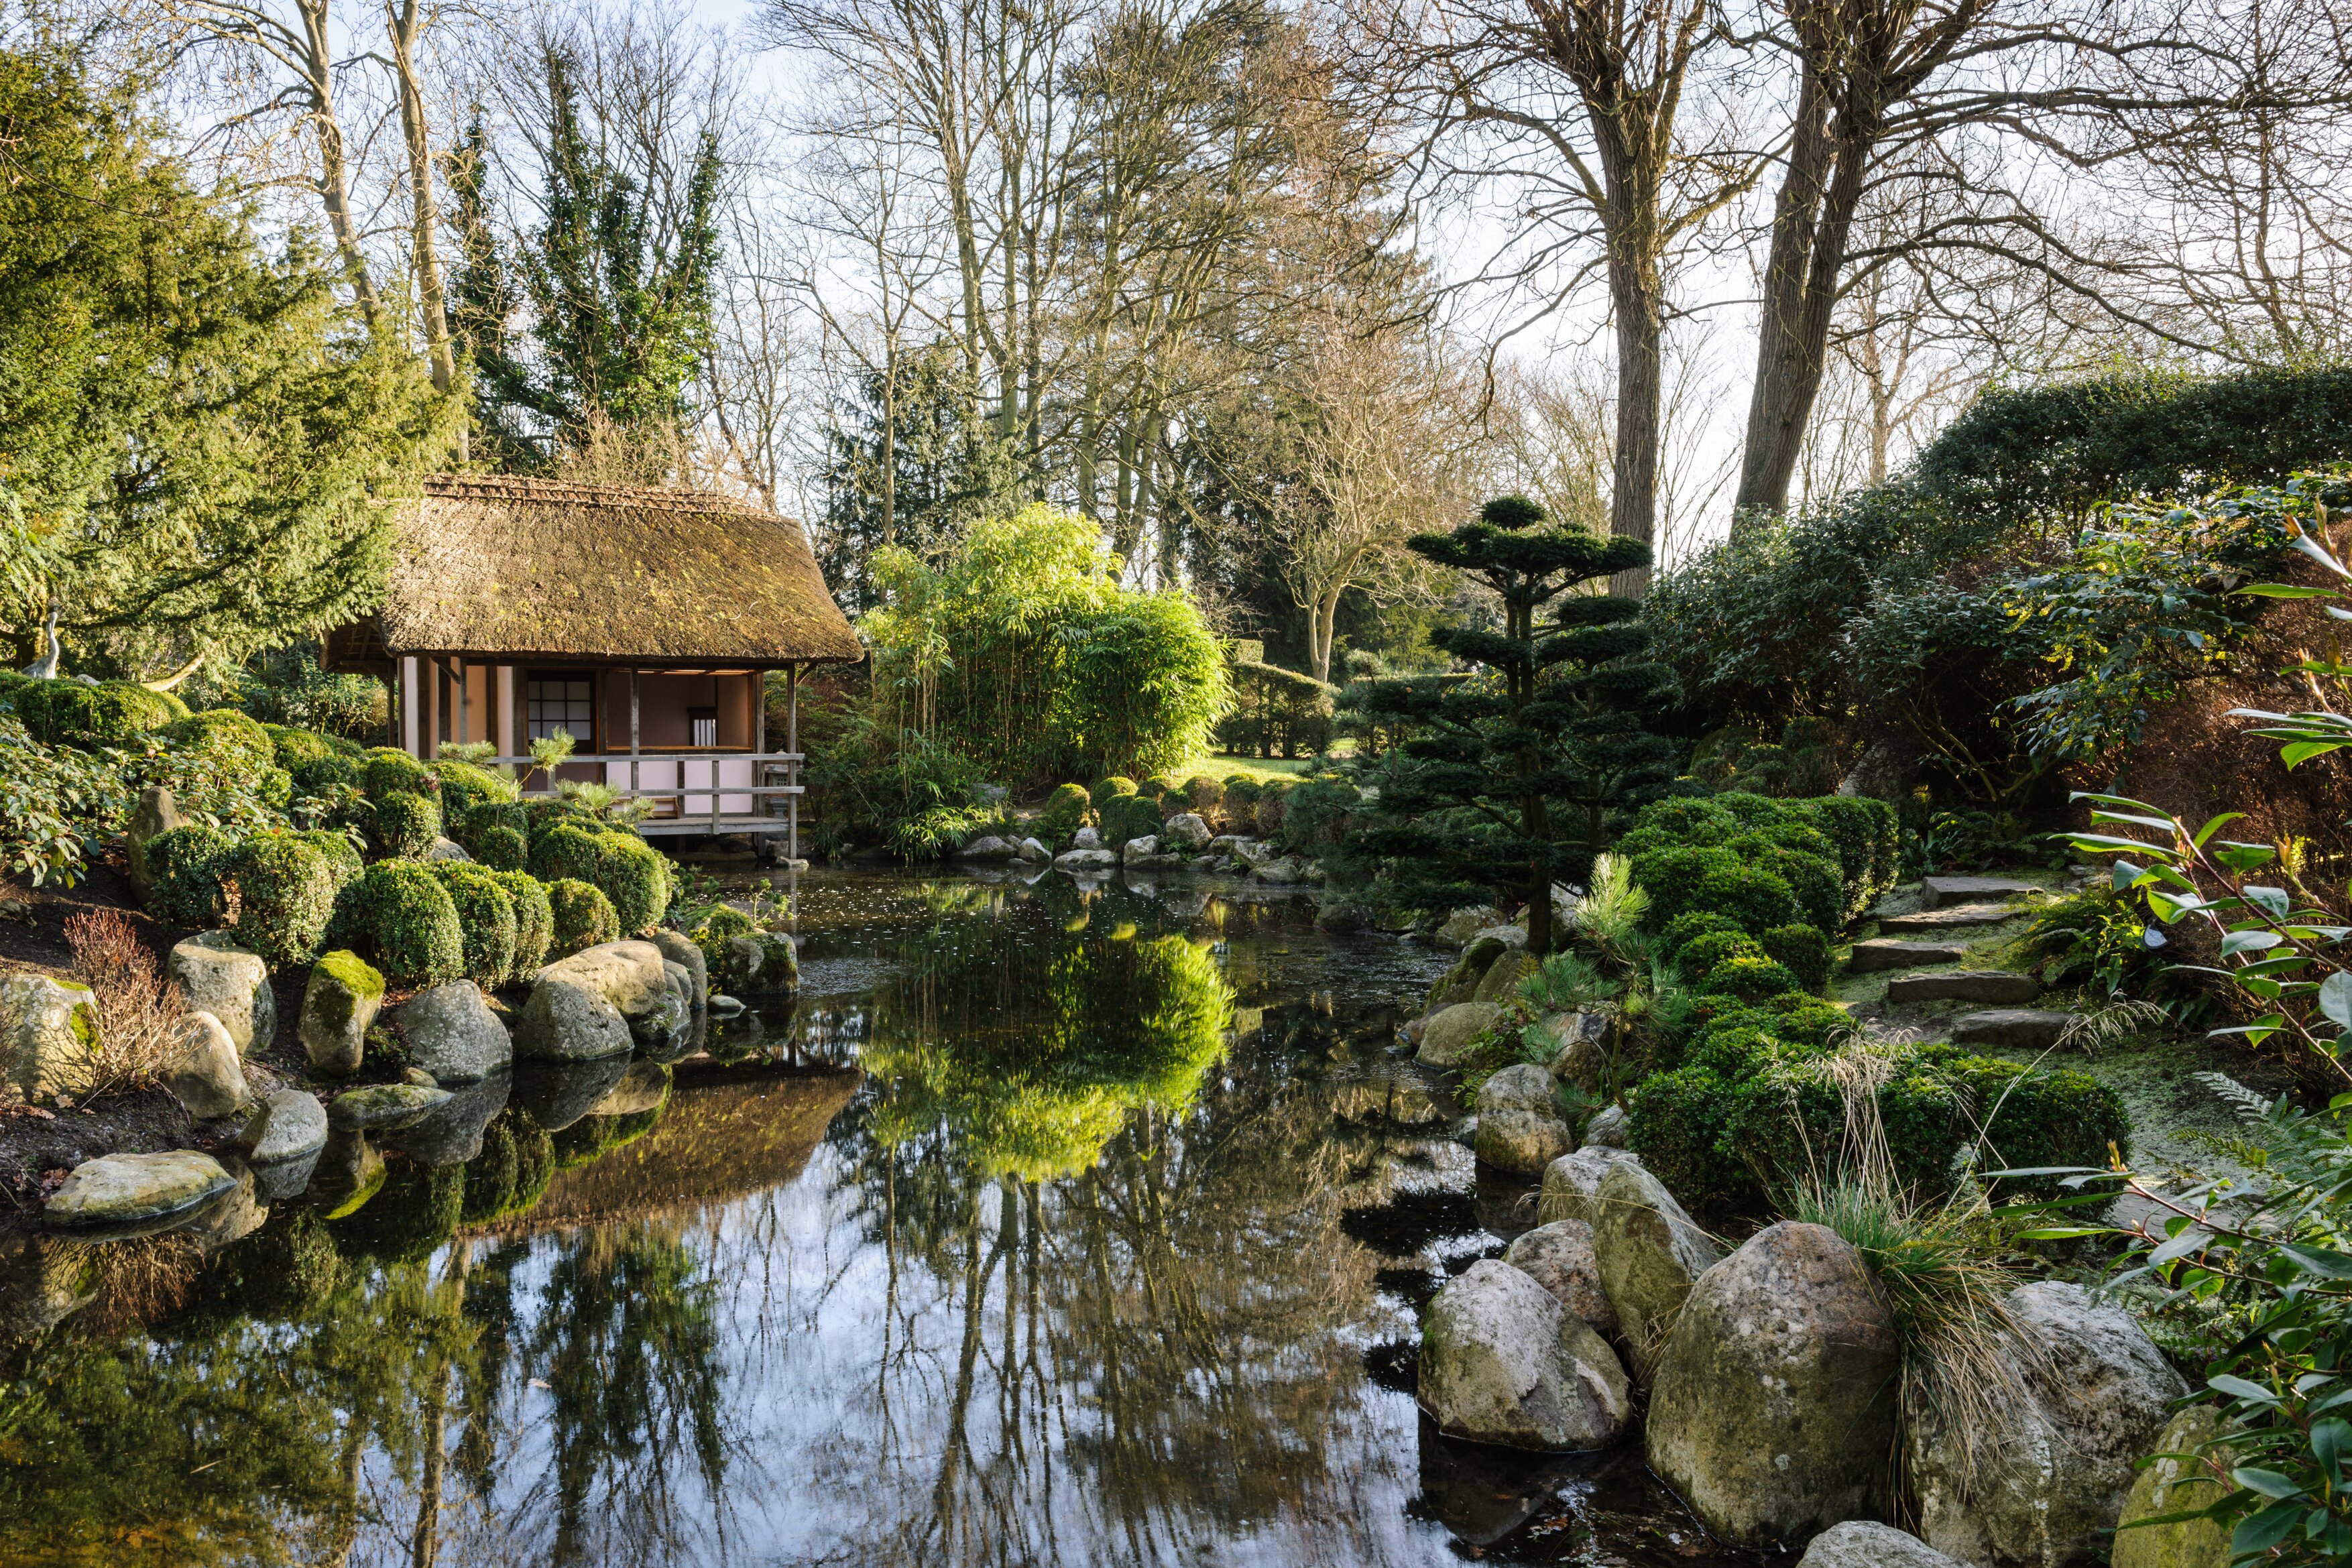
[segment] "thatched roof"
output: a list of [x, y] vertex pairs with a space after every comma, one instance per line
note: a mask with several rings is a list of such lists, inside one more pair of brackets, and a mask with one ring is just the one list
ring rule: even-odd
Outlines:
[[715, 494], [474, 475], [428, 476], [420, 499], [399, 511], [399, 556], [373, 632], [373, 644], [389, 653], [699, 664], [858, 659], [864, 650], [827, 590], [803, 532], [796, 523]]

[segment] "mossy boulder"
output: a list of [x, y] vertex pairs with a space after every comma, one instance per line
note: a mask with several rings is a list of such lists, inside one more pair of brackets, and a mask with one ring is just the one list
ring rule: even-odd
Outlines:
[[1417, 1400], [1444, 1433], [1482, 1442], [1550, 1452], [1603, 1448], [1619, 1438], [1633, 1413], [1632, 1393], [1621, 1361], [1606, 1342], [1526, 1271], [1492, 1259], [1479, 1261], [1440, 1291], [1425, 1313], [1418, 1364]]
[[324, 953], [313, 967], [305, 990], [297, 1032], [314, 1071], [342, 1076], [357, 1071], [363, 1062], [365, 1038], [377, 1015], [385, 988], [384, 976], [348, 949]]
[[0, 977], [0, 1052], [5, 1052], [6, 1075], [27, 1103], [41, 1104], [63, 1096], [79, 1098], [90, 1086], [93, 1059], [101, 1041], [94, 992], [86, 985], [31, 972], [19, 972]]
[[191, 1009], [210, 1013], [223, 1024], [242, 1054], [247, 1057], [268, 1046], [275, 1034], [276, 1009], [267, 962], [228, 932], [209, 932], [184, 940], [172, 949], [166, 963], [167, 977], [179, 987]]

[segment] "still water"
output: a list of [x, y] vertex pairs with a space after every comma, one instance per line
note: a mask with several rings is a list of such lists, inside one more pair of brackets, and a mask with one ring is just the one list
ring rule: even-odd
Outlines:
[[493, 1080], [455, 1125], [333, 1146], [303, 1187], [171, 1234], [92, 1246], [0, 1242], [0, 1562], [81, 1563], [1413, 1564], [1483, 1560], [1639, 1565], [1723, 1561], [1630, 1453], [1609, 1459], [1538, 1458], [1439, 1438], [1411, 1398], [1416, 1311], [1438, 1284], [1532, 1221], [1524, 1188], [1479, 1183], [1444, 1084], [1422, 1078], [1392, 1044], [1395, 1023], [1448, 958], [1389, 938], [1319, 936], [1311, 901], [1171, 880], [1156, 887], [814, 873], [797, 886], [804, 988], [798, 1008], [712, 1028], [681, 1060]]

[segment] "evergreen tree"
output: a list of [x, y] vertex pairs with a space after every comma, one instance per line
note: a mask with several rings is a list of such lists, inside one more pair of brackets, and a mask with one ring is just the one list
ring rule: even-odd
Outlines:
[[[712, 331], [713, 289], [720, 255], [717, 214], [723, 165], [715, 134], [705, 132], [685, 184], [680, 209], [667, 232], [636, 178], [614, 164], [583, 117], [571, 58], [551, 49], [545, 59], [548, 87], [541, 198], [543, 218], [509, 263], [496, 239], [482, 183], [484, 137], [478, 115], [453, 172], [460, 256], [451, 289], [465, 345], [475, 367], [480, 423], [509, 465], [526, 467], [551, 461], [560, 448], [581, 445], [600, 423], [635, 436], [669, 432], [691, 417], [690, 382]], [[527, 305], [531, 353], [526, 357], [511, 323]]]
[[417, 361], [401, 345], [370, 333], [356, 309], [337, 300], [338, 269], [298, 242], [276, 256], [263, 249], [243, 200], [198, 187], [129, 103], [92, 90], [69, 50], [0, 53], [0, 472], [21, 509], [18, 561], [0, 612], [26, 658], [45, 610], [55, 605], [73, 669], [152, 677], [202, 653], [223, 664], [350, 619], [380, 596], [390, 557], [389, 521], [378, 501], [445, 456], [454, 427], [454, 404], [433, 394]]
[[1367, 714], [1410, 734], [1383, 764], [1376, 815], [1352, 848], [1384, 862], [1389, 897], [1409, 906], [1438, 910], [1490, 897], [1528, 904], [1530, 953], [1546, 954], [1558, 945], [1549, 891], [1555, 881], [1582, 883], [1624, 816], [1672, 786], [1677, 747], [1647, 728], [1651, 718], [1675, 700], [1672, 673], [1645, 658], [1649, 639], [1637, 600], [1573, 591], [1651, 560], [1646, 544], [1550, 525], [1543, 507], [1520, 496], [1489, 501], [1477, 520], [1450, 533], [1414, 536], [1410, 547], [1433, 562], [1462, 571], [1492, 590], [1505, 607], [1502, 630], [1456, 626], [1433, 633], [1432, 643], [1482, 669], [1466, 680], [1377, 681], [1362, 701]]

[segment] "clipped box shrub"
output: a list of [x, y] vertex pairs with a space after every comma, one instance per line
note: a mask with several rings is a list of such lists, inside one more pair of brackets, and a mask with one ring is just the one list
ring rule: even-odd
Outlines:
[[1055, 788], [1040, 811], [1036, 825], [1041, 831], [1057, 840], [1065, 840], [1084, 823], [1093, 805], [1088, 791], [1076, 783], [1064, 783]]
[[150, 912], [165, 925], [195, 928], [215, 927], [226, 915], [222, 862], [237, 841], [227, 833], [206, 824], [190, 823], [149, 839], [142, 848], [150, 875]]
[[390, 858], [412, 859], [423, 856], [442, 834], [442, 819], [437, 802], [425, 795], [396, 791], [375, 800], [373, 816], [373, 839], [378, 853]]
[[1769, 928], [1759, 939], [1765, 954], [1793, 974], [1803, 990], [1818, 993], [1827, 986], [1832, 961], [1831, 942], [1822, 930], [1810, 925], [1797, 924]]
[[1845, 918], [1858, 918], [1869, 906], [1895, 885], [1900, 873], [1901, 826], [1895, 808], [1888, 801], [1864, 797], [1826, 795], [1789, 803], [1807, 814], [1834, 846], [1847, 895]]
[[1118, 849], [1133, 839], [1158, 834], [1164, 823], [1160, 809], [1150, 800], [1139, 794], [1111, 796], [1099, 809], [1100, 831], [1106, 845]]
[[356, 778], [357, 765], [364, 754], [359, 747], [350, 741], [312, 729], [265, 723], [260, 726], [271, 742], [275, 764], [301, 780], [303, 769], [331, 762], [344, 765], [351, 778]]
[[1168, 774], [1155, 774], [1145, 781], [1138, 791], [1165, 808], [1169, 796], [1182, 797], [1185, 786], [1181, 781]]
[[551, 909], [552, 940], [548, 957], [556, 960], [593, 946], [618, 940], [620, 934], [618, 918], [609, 899], [595, 885], [575, 878], [563, 878], [546, 883], [546, 894]]
[[1289, 779], [1268, 780], [1262, 788], [1253, 807], [1253, 821], [1259, 836], [1271, 839], [1281, 836], [1286, 817], [1286, 802], [1293, 787]]
[[1186, 800], [1191, 810], [1213, 824], [1219, 821], [1225, 796], [1225, 788], [1220, 781], [1206, 775], [1195, 775], [1183, 786]]
[[529, 842], [521, 832], [511, 827], [495, 824], [474, 831], [464, 846], [476, 861], [494, 870], [520, 873], [528, 867]]
[[238, 912], [235, 928], [241, 944], [276, 968], [309, 963], [319, 954], [341, 883], [335, 864], [309, 834], [282, 832], [256, 835], [226, 852], [218, 862], [222, 876], [237, 890]]
[[478, 766], [453, 759], [443, 759], [431, 765], [430, 770], [438, 781], [445, 814], [451, 821], [462, 820], [472, 807], [487, 802], [513, 803], [520, 801], [520, 784]]
[[531, 837], [528, 870], [544, 883], [568, 879], [595, 883], [600, 846], [604, 835], [575, 821], [559, 821], [548, 824]]
[[214, 709], [194, 714], [167, 725], [162, 731], [163, 737], [185, 751], [212, 758], [241, 776], [255, 777], [278, 767], [276, 743], [261, 724], [246, 714], [231, 709]]
[[395, 747], [370, 747], [361, 767], [360, 781], [363, 791], [373, 800], [381, 802], [398, 793], [429, 794], [436, 784], [424, 762]]
[[1757, 938], [1733, 925], [1724, 929], [1707, 931], [1697, 935], [1681, 947], [1676, 958], [1685, 977], [1696, 978], [1720, 965], [1742, 957], [1762, 958], [1768, 955]]
[[670, 862], [659, 851], [635, 835], [611, 831], [598, 840], [593, 881], [611, 902], [622, 932], [634, 934], [654, 926], [667, 911], [673, 893]]
[[421, 988], [444, 983], [465, 973], [465, 938], [454, 900], [431, 866], [416, 861], [393, 860], [373, 863], [338, 899], [332, 934], [373, 962], [393, 983]]
[[292, 835], [314, 845], [327, 860], [333, 874], [337, 892], [362, 873], [364, 867], [360, 851], [344, 832], [320, 829], [299, 831]]
[[1741, 933], [1741, 928], [1737, 921], [1719, 912], [1708, 910], [1689, 910], [1667, 922], [1658, 934], [1654, 949], [1658, 956], [1669, 961], [1678, 961], [1682, 954], [1696, 938], [1714, 933]]
[[1747, 867], [1777, 875], [1795, 897], [1801, 919], [1819, 927], [1834, 929], [1843, 926], [1845, 895], [1836, 862], [1827, 855], [1792, 848], [1775, 834], [1750, 831], [1731, 840], [1726, 847]]
[[1343, 779], [1326, 778], [1301, 781], [1283, 797], [1280, 841], [1285, 848], [1318, 856], [1345, 842], [1353, 812], [1360, 799], [1358, 788]]
[[1134, 781], [1120, 776], [1113, 775], [1097, 781], [1089, 789], [1090, 804], [1098, 811], [1114, 797], [1137, 795], [1138, 788]]
[[1759, 999], [1803, 989], [1793, 971], [1759, 953], [1731, 957], [1707, 969], [1694, 985], [1701, 993], [1736, 996], [1744, 999]]
[[494, 871], [468, 861], [432, 862], [430, 868], [448, 892], [457, 915], [462, 941], [464, 973], [486, 992], [505, 984], [515, 969], [518, 943], [518, 922], [513, 900]]
[[63, 745], [91, 748], [125, 746], [141, 737], [189, 717], [187, 705], [170, 693], [154, 692], [131, 682], [108, 682], [92, 685], [71, 679], [35, 679], [15, 685], [10, 695], [18, 716], [35, 739], [47, 745]]
[[512, 906], [516, 927], [512, 975], [517, 978], [525, 978], [547, 961], [554, 938], [553, 914], [547, 891], [541, 883], [521, 870], [493, 870], [489, 873], [508, 894]]

